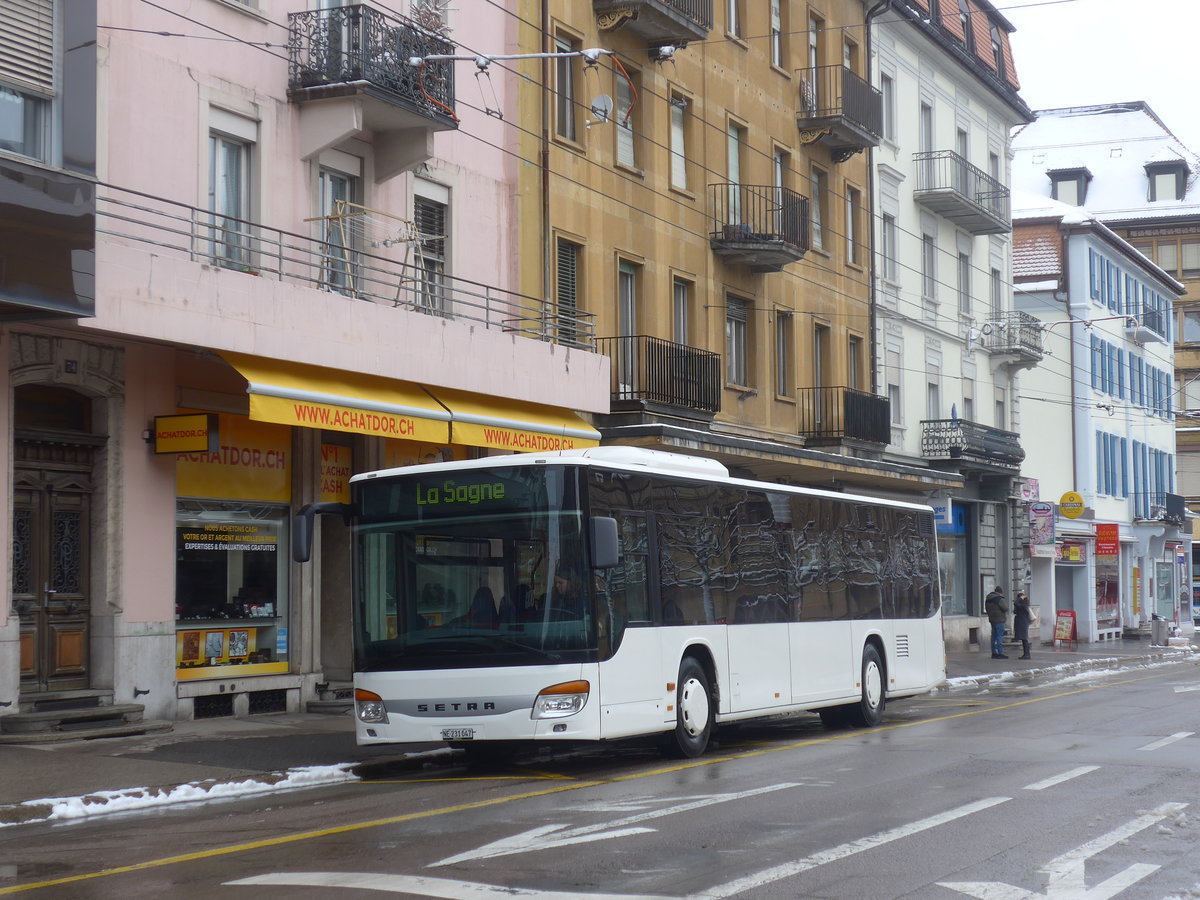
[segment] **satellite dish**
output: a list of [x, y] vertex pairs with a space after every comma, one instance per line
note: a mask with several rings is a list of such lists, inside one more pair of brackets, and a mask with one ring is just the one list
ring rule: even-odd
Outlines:
[[594, 98], [590, 106], [590, 111], [596, 122], [600, 123], [604, 123], [608, 121], [612, 113], [614, 106], [613, 99], [608, 95], [602, 94]]

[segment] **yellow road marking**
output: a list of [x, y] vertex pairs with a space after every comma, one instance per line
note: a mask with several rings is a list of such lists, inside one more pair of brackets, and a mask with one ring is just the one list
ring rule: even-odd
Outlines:
[[[390, 825], [588, 788], [620, 783], [763, 755], [859, 737], [874, 733], [936, 723], [958, 718], [1005, 710], [1155, 678], [1165, 677], [1167, 673], [1154, 673], [1140, 677], [1099, 685], [1094, 685], [1037, 698], [1029, 698], [1001, 705], [948, 714], [933, 718], [829, 735], [792, 743], [691, 761], [658, 768], [649, 771], [597, 780], [577, 782], [511, 795], [328, 828], [226, 846], [38, 882], [0, 888], [0, 896], [145, 870], [360, 831]], [[476, 778], [465, 778], [459, 780], [492, 780]]]

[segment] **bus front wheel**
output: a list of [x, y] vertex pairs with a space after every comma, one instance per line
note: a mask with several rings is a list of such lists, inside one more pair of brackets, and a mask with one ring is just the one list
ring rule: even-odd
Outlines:
[[708, 746], [713, 727], [715, 712], [712, 701], [712, 693], [708, 675], [703, 666], [693, 657], [688, 656], [681, 662], [677, 684], [676, 706], [677, 722], [675, 729], [668, 736], [664, 749], [668, 755], [678, 758], [694, 758], [703, 754]]
[[886, 702], [885, 671], [879, 653], [874, 645], [868, 643], [863, 649], [861, 681], [861, 700], [849, 709], [852, 724], [862, 727], [873, 727], [879, 725], [882, 720]]

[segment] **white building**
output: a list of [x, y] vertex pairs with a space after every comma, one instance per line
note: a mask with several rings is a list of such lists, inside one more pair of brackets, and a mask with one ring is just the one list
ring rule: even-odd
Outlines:
[[1023, 516], [1016, 515], [1024, 450], [1018, 433], [1017, 374], [1042, 358], [1037, 324], [1012, 309], [1010, 283], [1009, 135], [1013, 127], [1030, 119], [1030, 111], [1020, 97], [1008, 39], [1012, 27], [987, 0], [943, 1], [931, 10], [928, 0], [893, 3], [873, 26], [874, 77], [885, 106], [883, 140], [874, 155], [877, 264], [876, 374], [879, 391], [890, 398], [892, 429], [888, 455], [956, 472], [963, 478], [963, 488], [932, 498], [947, 514], [939, 525], [946, 646], [961, 649], [978, 642], [987, 629], [983, 598], [997, 583], [1012, 591], [1026, 574], [1021, 555]]
[[1041, 609], [1041, 637], [1052, 639], [1058, 613], [1067, 612], [1080, 641], [1116, 640], [1157, 616], [1176, 621], [1180, 590], [1186, 583], [1183, 499], [1175, 493], [1175, 443], [1172, 391], [1173, 356], [1170, 309], [1185, 288], [1084, 209], [1018, 193], [1019, 210], [1014, 212], [1014, 267], [1017, 307], [1043, 321], [1046, 358], [1022, 391], [1023, 427], [1028, 436], [1023, 472], [1040, 486], [1040, 502], [1030, 503], [1031, 603]]

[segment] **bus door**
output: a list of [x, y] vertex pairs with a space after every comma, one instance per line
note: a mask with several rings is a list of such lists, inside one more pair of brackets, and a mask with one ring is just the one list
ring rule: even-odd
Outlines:
[[614, 510], [618, 524], [621, 543], [621, 562], [618, 566], [596, 572], [594, 580], [602, 644], [607, 646], [606, 659], [600, 664], [599, 695], [602, 705], [602, 738], [612, 738], [655, 730], [667, 716], [664, 697], [666, 693], [661, 674], [663, 664], [658, 630], [655, 626], [653, 599], [657, 580], [650, 562], [654, 557], [651, 552], [652, 530], [646, 514]]

